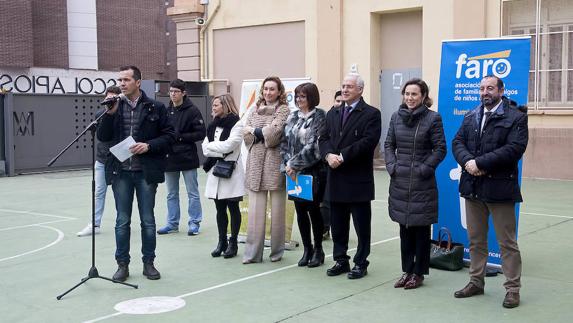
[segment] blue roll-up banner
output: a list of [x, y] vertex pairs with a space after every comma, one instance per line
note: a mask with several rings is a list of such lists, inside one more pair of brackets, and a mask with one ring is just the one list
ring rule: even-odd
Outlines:
[[[480, 104], [479, 91], [479, 85], [482, 78], [487, 75], [496, 75], [505, 82], [505, 96], [515, 101], [520, 105], [526, 105], [528, 96], [528, 82], [530, 63], [530, 37], [520, 37], [510, 38], [443, 41], [442, 45], [441, 66], [440, 73], [438, 109], [443, 119], [444, 128], [448, 149], [448, 154], [437, 170], [437, 179], [439, 192], [439, 219], [433, 230], [435, 239], [440, 227], [444, 226], [450, 229], [453, 240], [464, 244], [465, 248], [464, 259], [469, 261], [469, 242], [467, 237], [464, 199], [460, 197], [458, 187], [461, 168], [453, 158], [451, 143], [461, 124], [466, 113]], [[488, 265], [501, 266], [501, 256], [498, 243], [496, 239], [492, 221], [490, 216], [488, 242], [489, 253]], [[519, 203], [516, 208], [516, 219], [519, 214]], [[521, 179], [521, 162], [519, 166]]]

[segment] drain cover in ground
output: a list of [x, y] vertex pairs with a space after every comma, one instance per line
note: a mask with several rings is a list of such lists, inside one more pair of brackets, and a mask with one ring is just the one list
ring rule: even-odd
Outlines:
[[185, 302], [183, 299], [175, 297], [158, 296], [156, 297], [148, 297], [129, 300], [121, 302], [115, 305], [114, 309], [122, 313], [129, 314], [154, 314], [167, 312], [176, 310], [185, 306]]

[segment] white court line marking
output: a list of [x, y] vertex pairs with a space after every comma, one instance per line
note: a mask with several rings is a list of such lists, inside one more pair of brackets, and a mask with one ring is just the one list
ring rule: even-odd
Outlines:
[[58, 238], [57, 236], [56, 240], [49, 244], [40, 248], [23, 253], [13, 256], [0, 259], [0, 262], [16, 258], [34, 253], [48, 248], [58, 243], [63, 240], [64, 236], [64, 233], [60, 230], [52, 227], [40, 225], [36, 225], [36, 226], [50, 229], [57, 232], [58, 234]]
[[70, 220], [76, 220], [77, 218], [62, 216], [50, 214], [34, 212], [30, 211], [26, 211], [7, 209], [0, 209], [0, 212], [8, 212], [24, 214], [35, 215], [43, 216], [52, 217]]
[[11, 230], [24, 228], [49, 224], [58, 223], [60, 222], [71, 221], [67, 219], [61, 219], [63, 220], [59, 220], [44, 222], [26, 225], [16, 226], [14, 227], [0, 228], [0, 232], [5, 231]]
[[529, 212], [520, 212], [520, 214], [532, 215], [541, 216], [551, 217], [564, 218], [573, 219], [573, 216], [556, 215], [552, 214], [535, 213]]
[[[189, 293], [183, 294], [177, 297], [183, 298], [219, 288], [235, 284], [241, 282], [260, 277], [268, 275], [288, 269], [298, 267], [298, 264], [294, 264], [287, 266], [283, 267], [273, 270], [246, 277], [225, 283], [214, 286], [193, 292]], [[373, 243], [370, 245], [373, 246], [400, 238], [397, 236], [395, 237]], [[327, 258], [332, 257], [332, 255], [330, 254], [324, 257]], [[348, 250], [353, 251], [357, 249], [355, 248]]]
[[[175, 297], [182, 298], [195, 295], [209, 291], [232, 285], [249, 280], [256, 278], [261, 277], [292, 268], [298, 267], [297, 263], [276, 269], [249, 276], [228, 282], [217, 285], [177, 296]], [[104, 316], [91, 320], [85, 321], [85, 323], [98, 322], [110, 318], [124, 314], [125, 313], [117, 312], [112, 314]], [[399, 239], [399, 235], [394, 237], [372, 243], [371, 242], [371, 246], [373, 246], [384, 243]], [[349, 251], [355, 251], [356, 247], [348, 250]], [[333, 255], [327, 255], [325, 258], [331, 257]]]

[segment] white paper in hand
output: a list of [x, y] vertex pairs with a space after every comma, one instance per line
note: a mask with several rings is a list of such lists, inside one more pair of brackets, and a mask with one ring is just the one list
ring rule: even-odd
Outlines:
[[110, 148], [110, 152], [121, 162], [123, 162], [129, 158], [134, 154], [130, 152], [129, 148], [135, 144], [137, 144], [136, 143], [132, 136], [130, 136], [125, 139], [119, 143]]

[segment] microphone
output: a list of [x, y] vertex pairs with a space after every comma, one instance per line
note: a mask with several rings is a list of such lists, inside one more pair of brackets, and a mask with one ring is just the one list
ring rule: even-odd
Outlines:
[[110, 106], [116, 103], [117, 101], [122, 100], [126, 96], [122, 93], [116, 96], [110, 97], [100, 102], [100, 105], [103, 105]]

